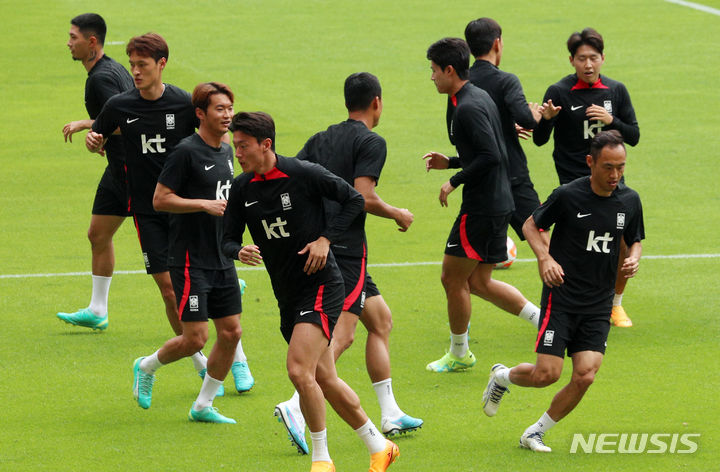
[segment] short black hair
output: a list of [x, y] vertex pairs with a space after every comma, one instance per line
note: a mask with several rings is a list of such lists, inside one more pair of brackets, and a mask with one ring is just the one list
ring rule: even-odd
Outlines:
[[107, 28], [104, 20], [100, 15], [93, 13], [85, 13], [87, 14], [82, 14], [75, 17], [71, 20], [71, 24], [78, 27], [79, 31], [87, 38], [92, 35], [96, 37], [100, 45], [103, 46], [104, 44]]
[[344, 84], [344, 89], [345, 105], [349, 112], [366, 110], [371, 104], [376, 97], [382, 98], [382, 91], [380, 83], [376, 76], [367, 72], [358, 72], [347, 77]]
[[609, 147], [616, 147], [620, 146], [625, 149], [624, 141], [622, 136], [618, 130], [609, 130], [597, 133], [591, 141], [590, 148], [590, 154], [592, 157], [593, 162], [597, 160], [604, 148]]
[[602, 35], [593, 28], [588, 27], [582, 30], [582, 32], [575, 32], [571, 34], [567, 41], [567, 47], [571, 57], [574, 57], [579, 47], [583, 45], [589, 45], [603, 55], [604, 45], [604, 41]]
[[259, 143], [268, 138], [272, 141], [271, 149], [275, 150], [275, 126], [274, 121], [270, 115], [264, 112], [259, 111], [257, 112], [239, 112], [233, 116], [231, 124], [229, 128], [231, 132], [239, 131], [254, 137]]
[[467, 79], [469, 70], [470, 52], [467, 44], [463, 39], [448, 37], [440, 40], [434, 43], [428, 48], [426, 57], [444, 70], [448, 65], [452, 65], [460, 79]]
[[501, 37], [502, 30], [499, 24], [494, 19], [484, 17], [472, 21], [466, 26], [465, 33], [465, 38], [470, 50], [474, 57], [483, 56], [489, 53], [495, 40]]

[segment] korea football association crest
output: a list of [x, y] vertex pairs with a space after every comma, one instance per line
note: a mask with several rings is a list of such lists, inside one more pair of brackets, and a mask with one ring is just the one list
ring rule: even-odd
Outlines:
[[198, 296], [196, 295], [190, 295], [188, 300], [189, 302], [189, 310], [195, 312], [199, 310], [199, 303]]
[[625, 221], [625, 213], [622, 213], [618, 212], [617, 214], [617, 218], [616, 223], [617, 221], [617, 229], [624, 229]]
[[173, 114], [166, 114], [166, 129], [171, 130], [171, 129], [175, 129], [175, 115]]
[[607, 112], [611, 114], [612, 114], [613, 110], [612, 108], [612, 104], [611, 100], [605, 100], [604, 103], [604, 107]]
[[282, 194], [281, 195], [281, 202], [283, 210], [291, 210], [292, 208], [291, 199], [290, 201], [289, 193], [284, 193]]
[[553, 345], [554, 337], [554, 330], [546, 330], [544, 334], [544, 340], [543, 345], [546, 346], [551, 346]]

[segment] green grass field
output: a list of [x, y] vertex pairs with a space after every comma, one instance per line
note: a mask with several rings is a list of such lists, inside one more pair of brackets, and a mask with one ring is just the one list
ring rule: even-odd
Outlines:
[[[720, 379], [714, 368], [720, 338], [718, 272], [720, 268], [720, 197], [717, 165], [720, 92], [715, 84], [720, 66], [720, 16], [657, 0], [524, 2], [336, 1], [156, 2], [0, 1], [6, 39], [0, 46], [0, 98], [4, 111], [0, 141], [0, 320], [3, 326], [0, 345], [0, 471], [81, 471], [309, 470], [309, 457], [297, 457], [272, 414], [273, 406], [293, 392], [284, 369], [286, 346], [280, 335], [276, 306], [265, 271], [241, 269], [239, 275], [248, 282], [243, 318], [245, 350], [257, 382], [252, 391], [240, 397], [233, 392], [215, 402], [224, 414], [239, 420], [236, 426], [190, 424], [185, 416], [201, 384], [188, 359], [160, 370], [150, 411], [140, 410], [131, 396], [131, 361], [156, 350], [170, 335], [156, 287], [142, 271], [142, 260], [132, 224], [128, 221], [116, 235], [116, 271], [110, 294], [110, 328], [101, 335], [59, 323], [54, 313], [86, 306], [90, 293], [90, 250], [85, 236], [94, 191], [105, 162], [85, 151], [81, 133], [71, 145], [63, 143], [61, 128], [67, 121], [86, 117], [83, 101], [85, 70], [72, 60], [65, 46], [70, 17], [89, 11], [101, 13], [109, 24], [106, 53], [125, 64], [124, 43], [134, 35], [156, 30], [169, 41], [171, 54], [164, 80], [190, 90], [200, 81], [228, 82], [236, 93], [236, 110], [265, 110], [276, 118], [278, 153], [293, 156], [311, 134], [345, 118], [341, 85], [348, 74], [365, 69], [377, 75], [383, 84], [384, 113], [377, 131], [388, 140], [389, 157], [377, 192], [388, 202], [413, 210], [416, 220], [408, 234], [398, 233], [390, 220], [368, 219], [370, 263], [434, 262], [438, 264], [373, 267], [372, 274], [393, 310], [395, 326], [391, 340], [395, 394], [402, 408], [427, 422], [420, 432], [398, 439], [401, 455], [391, 471], [718, 470], [720, 427], [716, 398]], [[534, 361], [532, 328], [481, 300], [475, 300], [470, 343], [479, 363], [468, 373], [444, 375], [426, 373], [424, 366], [447, 350], [448, 332], [444, 295], [439, 279], [443, 244], [459, 206], [459, 191], [450, 196], [451, 208], [440, 208], [436, 198], [449, 173], [426, 173], [420, 157], [429, 150], [451, 152], [444, 124], [445, 97], [436, 93], [424, 51], [443, 36], [461, 36], [469, 19], [492, 16], [503, 26], [505, 49], [501, 67], [520, 76], [529, 100], [540, 101], [547, 86], [572, 71], [564, 44], [570, 32], [592, 25], [606, 37], [606, 62], [603, 73], [627, 84], [640, 122], [641, 140], [628, 154], [627, 181], [643, 198], [647, 239], [640, 273], [628, 286], [624, 303], [636, 327], [612, 330], [603, 369], [580, 406], [546, 436], [553, 453], [541, 456], [516, 448], [520, 433], [543, 413], [560, 384], [541, 390], [514, 388], [494, 419], [482, 415], [481, 396], [491, 364]], [[569, 454], [573, 433], [701, 433], [695, 454]], [[355, 433], [332, 412], [328, 414], [329, 446], [338, 471], [367, 470], [367, 453]], [[379, 424], [379, 408], [364, 368], [362, 328], [353, 347], [339, 360], [338, 373], [357, 391], [369, 416]], [[530, 249], [519, 245], [519, 262], [499, 275], [537, 303], [541, 287]], [[549, 145], [539, 148], [525, 145], [533, 180], [542, 199], [557, 185]], [[682, 254], [713, 254], [711, 258], [663, 258]], [[719, 0], [704, 0], [704, 4], [720, 9]]]

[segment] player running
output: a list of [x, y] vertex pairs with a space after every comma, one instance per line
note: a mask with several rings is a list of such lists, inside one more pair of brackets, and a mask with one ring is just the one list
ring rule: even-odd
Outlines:
[[[638, 124], [628, 91], [623, 84], [600, 74], [605, 57], [603, 37], [593, 28], [585, 28], [581, 33], [575, 32], [568, 38], [567, 45], [570, 55], [570, 63], [575, 69], [575, 73], [567, 76], [548, 88], [543, 101], [549, 105], [543, 112], [543, 117], [533, 135], [533, 140], [537, 146], [545, 145], [554, 129], [554, 145], [553, 156], [560, 183], [564, 184], [589, 174], [584, 158], [588, 153], [591, 139], [600, 131], [612, 129], [619, 131], [627, 145], [636, 146], [640, 136]], [[628, 280], [619, 274], [627, 249], [622, 245], [618, 262], [618, 274], [613, 302], [612, 321], [615, 326], [631, 328], [632, 322], [622, 306], [622, 297]]]
[[539, 309], [525, 298], [514, 286], [492, 279], [493, 264], [506, 260], [507, 227], [514, 208], [507, 167], [508, 162], [497, 108], [487, 93], [467, 81], [470, 52], [464, 40], [457, 38], [445, 38], [431, 45], [427, 52], [427, 58], [431, 61], [432, 79], [439, 93], [448, 95], [447, 125], [450, 141], [455, 145], [459, 157], [449, 157], [433, 151], [425, 155], [426, 169], [463, 168], [441, 187], [439, 199], [442, 206], [448, 206], [448, 195], [459, 186], [463, 185], [461, 209], [446, 243], [441, 279], [446, 292], [451, 334], [450, 350], [442, 358], [427, 365], [427, 370], [435, 372], [448, 372], [468, 369], [476, 363], [475, 357], [468, 347], [468, 328], [471, 312], [470, 293], [477, 295], [503, 309], [524, 319], [537, 326]]
[[[557, 381], [562, 372], [565, 350], [572, 358], [573, 370], [570, 382], [555, 395], [548, 409], [535, 424], [528, 427], [520, 438], [520, 446], [539, 452], [551, 452], [550, 448], [544, 444], [543, 437], [546, 432], [575, 408], [592, 383], [603, 359], [609, 331], [613, 289], [617, 272], [615, 266], [621, 250], [620, 240], [624, 240], [629, 248], [621, 266], [621, 276], [631, 278], [637, 273], [642, 250], [641, 241], [644, 237], [642, 206], [638, 194], [628, 187], [620, 184], [626, 161], [626, 152], [621, 135], [615, 130], [598, 133], [593, 139], [586, 160], [592, 174], [558, 187], [527, 221], [524, 227], [525, 235], [538, 260], [540, 276], [544, 284], [542, 296], [542, 320], [535, 346], [537, 357], [535, 364], [524, 363], [511, 368], [496, 363], [492, 368], [487, 388], [483, 394], [484, 412], [489, 416], [495, 416], [501, 399], [511, 384], [527, 387], [543, 388]], [[539, 230], [546, 230], [555, 225], [549, 245]]]
[[[398, 446], [383, 437], [362, 409], [358, 396], [345, 382], [338, 378], [329, 344], [333, 330], [342, 309], [344, 297], [344, 284], [330, 247], [347, 229], [363, 208], [363, 197], [344, 181], [318, 165], [277, 155], [274, 150], [275, 127], [271, 116], [261, 112], [236, 114], [231, 125], [236, 156], [244, 172], [233, 181], [225, 217], [224, 254], [252, 266], [265, 263], [279, 307], [282, 334], [288, 344], [287, 361], [288, 374], [298, 393], [302, 412], [310, 430], [312, 442], [312, 472], [335, 471], [327, 446], [327, 433], [325, 421], [325, 399], [364, 441], [371, 456], [370, 471], [385, 471], [399, 454]], [[332, 219], [326, 219], [323, 201], [332, 201], [340, 207]], [[255, 244], [243, 245], [243, 233], [246, 225]]]

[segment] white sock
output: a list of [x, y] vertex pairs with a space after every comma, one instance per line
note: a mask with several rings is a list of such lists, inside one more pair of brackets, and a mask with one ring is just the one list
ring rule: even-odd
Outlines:
[[451, 341], [450, 352], [456, 356], [460, 358], [464, 357], [469, 349], [468, 340], [468, 330], [464, 334], [455, 334], [451, 333]]
[[97, 317], [104, 317], [107, 313], [108, 300], [109, 290], [112, 278], [113, 277], [108, 277], [92, 275], [92, 294], [89, 308]]
[[392, 384], [392, 379], [390, 378], [372, 384], [379, 402], [381, 409], [381, 417], [395, 419], [403, 415], [402, 411], [397, 404], [393, 393]]
[[622, 304], [623, 293], [618, 294], [617, 293], [614, 295], [613, 302], [612, 306], [621, 306]]
[[206, 373], [200, 392], [193, 406], [194, 411], [200, 411], [207, 407], [212, 406], [213, 401], [222, 383], [222, 381], [213, 378], [208, 374]]
[[312, 445], [312, 461], [322, 461], [331, 462], [327, 444], [327, 429], [323, 429], [322, 431], [316, 432], [310, 432], [311, 439]]
[[554, 426], [557, 423], [545, 412], [536, 423], [527, 428], [524, 433], [525, 434], [536, 432], [544, 433]]
[[373, 454], [384, 450], [386, 446], [386, 439], [375, 426], [369, 418], [366, 423], [355, 431], [358, 435], [365, 443], [370, 454]]
[[207, 359], [202, 352], [203, 351], [199, 351], [192, 355], [191, 359], [195, 368], [197, 372], [199, 372], [207, 368]]
[[524, 319], [531, 323], [536, 329], [538, 328], [540, 316], [540, 309], [535, 305], [531, 302], [528, 301], [522, 309], [518, 315], [522, 319]]
[[157, 369], [164, 365], [160, 362], [158, 358], [158, 354], [159, 350], [154, 353], [146, 357], [141, 361], [139, 366], [141, 370], [149, 374], [154, 374]]
[[233, 362], [247, 362], [247, 358], [243, 350], [241, 340], [239, 340], [237, 345]]
[[502, 386], [507, 388], [512, 383], [509, 377], [510, 372], [511, 368], [502, 368], [495, 371], [495, 378], [496, 382]]

